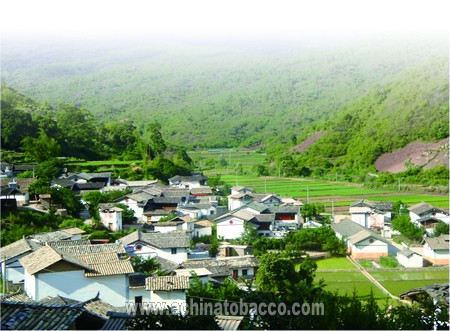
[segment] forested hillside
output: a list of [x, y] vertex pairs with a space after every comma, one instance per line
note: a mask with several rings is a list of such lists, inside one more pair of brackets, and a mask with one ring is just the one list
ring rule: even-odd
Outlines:
[[[346, 113], [353, 117], [353, 125], [363, 125], [368, 135], [374, 136], [370, 142], [379, 138], [387, 140], [394, 146], [401, 146], [410, 138], [410, 134], [402, 134], [409, 126], [408, 121], [419, 119], [414, 114], [426, 110], [425, 116], [447, 103], [441, 92], [448, 87], [448, 80], [444, 79], [448, 72], [448, 48], [446, 43], [420, 40], [371, 40], [329, 45], [315, 43], [261, 48], [240, 46], [225, 47], [190, 45], [164, 46], [157, 44], [145, 47], [134, 44], [104, 47], [98, 46], [88, 52], [84, 49], [69, 48], [64, 52], [63, 47], [35, 50], [32, 55], [6, 49], [3, 58], [2, 78], [13, 87], [40, 102], [79, 104], [91, 111], [100, 122], [128, 119], [142, 130], [146, 123], [157, 121], [162, 123], [162, 132], [168, 142], [189, 147], [242, 147], [283, 145], [286, 149], [293, 146], [318, 130], [337, 127]], [[384, 136], [391, 128], [391, 120], [396, 120], [401, 128]], [[433, 138], [424, 127], [425, 139]], [[366, 120], [378, 120], [374, 125], [367, 125]], [[432, 118], [439, 119], [445, 108]], [[381, 142], [383, 149], [390, 147]], [[336, 152], [342, 154], [342, 149], [338, 148]]]

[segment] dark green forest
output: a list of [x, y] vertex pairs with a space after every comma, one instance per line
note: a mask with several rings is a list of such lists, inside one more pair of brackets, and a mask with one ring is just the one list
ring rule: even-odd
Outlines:
[[[6, 48], [2, 61], [2, 149], [25, 152], [29, 160], [40, 162], [51, 156], [67, 156], [91, 160], [100, 159], [139, 160], [146, 157], [153, 159], [160, 155], [174, 154], [182, 167], [188, 168], [189, 162], [186, 150], [196, 148], [256, 148], [267, 153], [267, 164], [261, 167], [261, 172], [275, 161], [286, 176], [306, 176], [316, 169], [319, 174], [336, 168], [374, 171], [374, 162], [381, 155], [414, 141], [435, 142], [448, 136], [448, 41], [412, 39], [370, 40], [325, 44], [300, 44], [268, 47], [196, 45], [192, 44], [143, 46], [134, 44], [98, 46], [89, 51], [75, 46], [64, 51], [62, 47], [37, 49], [32, 55]], [[298, 153], [290, 149], [318, 131], [324, 133], [305, 153]]]

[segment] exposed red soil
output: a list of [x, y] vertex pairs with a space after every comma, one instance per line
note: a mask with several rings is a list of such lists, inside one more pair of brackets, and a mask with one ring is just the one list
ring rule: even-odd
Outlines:
[[320, 138], [327, 132], [325, 131], [321, 131], [315, 133], [309, 137], [301, 143], [291, 148], [292, 151], [297, 151], [301, 153], [303, 153]]
[[425, 143], [417, 141], [409, 144], [403, 148], [395, 150], [394, 152], [384, 154], [377, 159], [375, 163], [375, 166], [379, 172], [385, 171], [393, 173], [398, 173], [406, 170], [405, 163], [409, 161], [418, 166], [422, 166], [425, 168], [430, 168], [441, 165], [449, 166], [449, 142], [447, 138], [435, 143]]

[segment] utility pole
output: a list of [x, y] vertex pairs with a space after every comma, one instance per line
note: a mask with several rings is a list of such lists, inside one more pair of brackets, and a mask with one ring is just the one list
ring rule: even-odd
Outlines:
[[332, 212], [331, 211], [332, 216], [331, 220], [333, 224], [334, 222], [334, 200], [331, 200]]

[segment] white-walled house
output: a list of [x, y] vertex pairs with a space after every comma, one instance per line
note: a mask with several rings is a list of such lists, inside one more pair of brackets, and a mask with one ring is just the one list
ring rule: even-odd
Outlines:
[[55, 248], [47, 245], [24, 257], [20, 261], [25, 270], [25, 276], [24, 289], [28, 296], [34, 300], [38, 301], [50, 296], [63, 296], [71, 299], [83, 301], [90, 299], [93, 293], [98, 293], [101, 299], [116, 307], [123, 307], [128, 300], [128, 274], [135, 272], [128, 258], [124, 257], [125, 250], [119, 245], [111, 244], [91, 245], [69, 246]]
[[232, 195], [237, 194], [247, 194], [255, 192], [253, 191], [255, 190], [251, 187], [246, 187], [237, 185], [232, 187], [231, 188], [231, 193]]
[[392, 245], [384, 238], [372, 231], [348, 219], [344, 219], [337, 223], [332, 224], [332, 229], [336, 232], [336, 236], [340, 239], [342, 239], [346, 242], [348, 251], [350, 252], [352, 257], [359, 259], [377, 259], [383, 256], [388, 256]]
[[23, 267], [18, 260], [31, 253], [42, 246], [30, 240], [24, 238], [5, 246], [0, 248], [0, 256], [2, 279], [6, 280], [15, 284], [23, 282], [25, 277]]
[[171, 178], [169, 178], [169, 184], [171, 187], [186, 188], [190, 189], [195, 188], [199, 188], [203, 186], [206, 186], [206, 183], [208, 179], [207, 177], [200, 174], [195, 174], [197, 175], [185, 176], [181, 176], [177, 175]]
[[193, 236], [196, 237], [208, 236], [212, 235], [212, 227], [216, 224], [211, 221], [207, 220], [202, 220], [194, 222], [194, 231]]
[[407, 248], [406, 248], [398, 252], [397, 253], [397, 259], [400, 264], [407, 268], [422, 268], [423, 266], [423, 257], [419, 254]]
[[160, 277], [150, 277], [146, 278], [146, 287], [147, 291], [150, 291], [150, 302], [159, 304], [173, 309], [177, 313], [181, 313], [186, 306], [186, 293], [190, 286], [189, 277], [185, 276], [164, 276]]
[[123, 209], [108, 203], [101, 203], [98, 208], [99, 210], [99, 214], [101, 223], [108, 229], [112, 231], [118, 231], [122, 229], [122, 215]]
[[161, 221], [152, 223], [153, 228], [155, 232], [166, 233], [176, 231], [184, 231], [192, 239], [194, 228], [194, 220], [189, 217], [177, 217], [171, 220], [162, 222]]
[[385, 222], [390, 222], [392, 215], [391, 213], [393, 206], [392, 202], [374, 201], [370, 201], [366, 199], [362, 199], [352, 203], [349, 209], [349, 213], [351, 214], [351, 220], [356, 223], [367, 228], [376, 228], [380, 229], [384, 227]]
[[119, 203], [127, 205], [128, 207], [134, 211], [134, 215], [137, 219], [142, 220], [143, 218], [144, 211], [145, 207], [150, 199], [152, 199], [154, 196], [148, 193], [141, 191], [137, 193], [133, 193], [114, 200], [114, 203]]
[[232, 211], [241, 207], [248, 204], [254, 200], [253, 196], [247, 193], [240, 193], [236, 194], [232, 194], [228, 196], [227, 195], [228, 201], [228, 211]]
[[448, 212], [442, 209], [433, 206], [425, 202], [422, 202], [411, 206], [408, 208], [409, 214], [411, 221], [419, 225], [421, 224], [419, 220], [428, 218], [432, 217], [433, 218], [438, 219], [448, 224], [450, 223], [450, 217]]
[[190, 246], [190, 237], [184, 232], [167, 232], [169, 233], [153, 232], [145, 233], [140, 231], [136, 231], [116, 241], [120, 243], [125, 247], [127, 253], [131, 256], [139, 256], [143, 258], [160, 257], [175, 263], [180, 263], [187, 260], [187, 251]]
[[450, 242], [448, 234], [443, 234], [438, 237], [431, 238], [425, 237], [425, 243], [423, 249], [423, 258], [436, 265], [449, 265], [449, 246]]
[[252, 223], [248, 222], [247, 217], [250, 219], [254, 217], [255, 215], [248, 212], [244, 217], [244, 211], [240, 212], [242, 213], [228, 214], [223, 216], [216, 219], [217, 233], [217, 238], [230, 239], [236, 239], [241, 237], [245, 229], [245, 223], [257, 229], [259, 227]]

